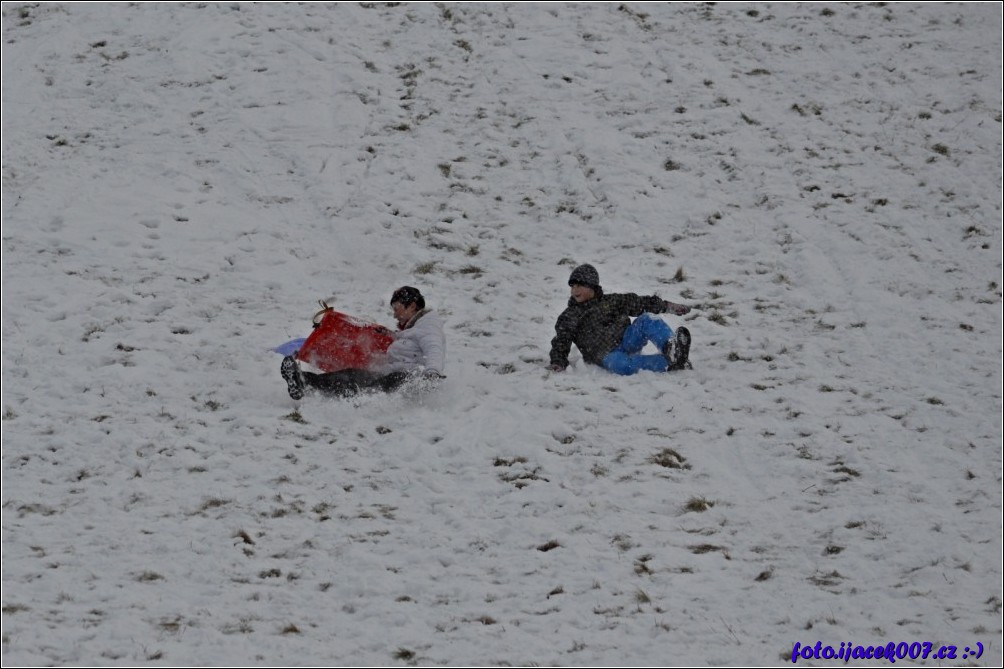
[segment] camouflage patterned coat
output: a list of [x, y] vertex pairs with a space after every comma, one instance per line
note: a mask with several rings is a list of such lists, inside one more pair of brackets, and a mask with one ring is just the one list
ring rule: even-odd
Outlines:
[[577, 346], [586, 362], [599, 365], [604, 357], [619, 346], [625, 330], [630, 324], [630, 318], [646, 313], [666, 313], [670, 304], [655, 295], [645, 297], [630, 293], [604, 295], [600, 289], [593, 299], [580, 303], [571, 298], [566, 309], [558, 318], [555, 327], [556, 334], [551, 343], [550, 364], [563, 368], [568, 366], [568, 357], [573, 343]]

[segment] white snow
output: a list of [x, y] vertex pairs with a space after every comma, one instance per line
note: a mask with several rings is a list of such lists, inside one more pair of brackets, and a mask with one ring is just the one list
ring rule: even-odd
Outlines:
[[[911, 662], [932, 666], [993, 666], [1002, 663], [1001, 7], [998, 3], [253, 4], [235, 3], [3, 3], [3, 665], [790, 665], [793, 645], [920, 643], [957, 646], [958, 659]], [[334, 294], [339, 310], [391, 325], [388, 296], [404, 283], [418, 286], [447, 319], [448, 380], [434, 396], [290, 400], [271, 347], [308, 333], [317, 301]], [[695, 307], [683, 320], [694, 336], [692, 373], [617, 377], [575, 361], [564, 375], [545, 371], [554, 320], [568, 299], [567, 274], [583, 261], [596, 265], [606, 291], [654, 294]]]

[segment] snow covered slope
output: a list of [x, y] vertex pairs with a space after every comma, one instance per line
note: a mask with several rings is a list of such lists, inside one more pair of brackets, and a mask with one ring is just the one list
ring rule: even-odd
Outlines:
[[[338, 665], [696, 665], [790, 663], [793, 645], [923, 643], [985, 649], [981, 658], [919, 664], [991, 666], [1002, 662], [1001, 11], [996, 3], [859, 4], [7, 3], [3, 4], [3, 664]], [[391, 324], [387, 299], [402, 284], [418, 285], [447, 321], [449, 379], [435, 396], [291, 401], [270, 347], [306, 333], [318, 300], [333, 295], [339, 310]], [[572, 267], [596, 264], [607, 292], [654, 293], [695, 307], [683, 321], [694, 335], [692, 373], [617, 378], [576, 360], [564, 375], [543, 368]]]

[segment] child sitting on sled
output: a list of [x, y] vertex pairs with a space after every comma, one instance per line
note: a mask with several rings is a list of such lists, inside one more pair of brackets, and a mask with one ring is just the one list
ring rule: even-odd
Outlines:
[[[292, 399], [300, 400], [307, 390], [315, 390], [328, 395], [348, 397], [366, 390], [392, 392], [414, 377], [436, 380], [443, 378], [446, 346], [442, 319], [435, 311], [426, 308], [424, 298], [417, 288], [404, 286], [394, 292], [390, 302], [398, 327], [396, 333], [378, 326], [361, 326], [328, 309], [319, 313], [317, 327], [326, 328], [325, 318], [332, 318], [335, 324], [347, 323], [357, 341], [339, 341], [336, 349], [318, 352], [309, 337], [298, 352], [284, 358], [279, 369]], [[322, 368], [337, 368], [325, 373], [302, 371], [297, 360], [305, 360]], [[349, 359], [364, 366], [339, 368], [336, 358]], [[360, 348], [363, 339], [366, 345]]]

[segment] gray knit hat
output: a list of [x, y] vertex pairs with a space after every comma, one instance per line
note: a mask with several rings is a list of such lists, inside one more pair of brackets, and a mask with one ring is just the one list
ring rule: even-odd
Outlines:
[[570, 286], [575, 284], [587, 286], [594, 289], [600, 288], [600, 284], [598, 272], [591, 264], [584, 264], [575, 268], [571, 274], [568, 283]]

